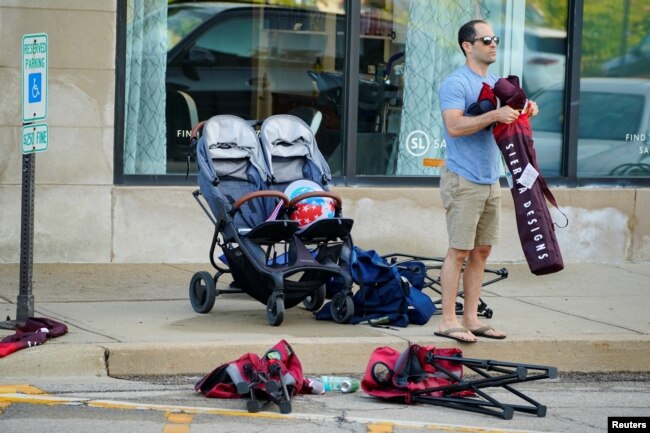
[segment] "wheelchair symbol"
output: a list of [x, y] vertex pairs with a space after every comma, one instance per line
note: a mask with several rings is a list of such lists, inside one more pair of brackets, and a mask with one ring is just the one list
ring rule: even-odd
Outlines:
[[29, 74], [28, 81], [29, 88], [28, 92], [28, 103], [36, 103], [41, 102], [42, 96], [41, 88], [42, 80], [42, 73], [35, 73], [33, 74]]

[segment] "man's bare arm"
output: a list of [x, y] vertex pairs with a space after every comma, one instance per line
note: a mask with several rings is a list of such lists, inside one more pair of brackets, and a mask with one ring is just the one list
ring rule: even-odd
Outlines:
[[462, 110], [451, 109], [443, 111], [443, 119], [448, 132], [453, 137], [464, 136], [472, 134], [481, 130], [496, 122], [503, 123], [510, 123], [517, 119], [520, 113], [516, 110], [508, 106], [503, 106], [497, 110], [493, 110], [477, 116], [465, 116]]

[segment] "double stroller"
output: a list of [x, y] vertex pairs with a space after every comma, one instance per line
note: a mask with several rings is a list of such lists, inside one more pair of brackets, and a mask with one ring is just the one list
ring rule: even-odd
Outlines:
[[[196, 148], [199, 189], [193, 192], [193, 196], [213, 223], [215, 228], [210, 250], [210, 260], [217, 273], [202, 271], [193, 274], [189, 288], [190, 303], [196, 312], [209, 313], [218, 294], [225, 293], [246, 293], [266, 306], [268, 324], [278, 326], [283, 322], [285, 310], [301, 303], [310, 311], [318, 311], [325, 302], [327, 280], [335, 276], [343, 280], [345, 288], [332, 299], [331, 310], [334, 321], [341, 323], [349, 322], [354, 312], [351, 289], [353, 283], [349, 271], [349, 262], [353, 246], [350, 232], [354, 221], [341, 215], [341, 197], [329, 191], [327, 185], [331, 178], [329, 167], [317, 147], [313, 133], [302, 119], [291, 115], [273, 115], [263, 122], [258, 133], [250, 122], [231, 115], [217, 115], [195, 126], [192, 132], [192, 141]], [[333, 207], [333, 217], [316, 219], [307, 225], [305, 221], [292, 219], [292, 214], [307, 202], [314, 207], [324, 202]], [[284, 191], [297, 182], [313, 182], [317, 187], [291, 198]], [[232, 282], [228, 288], [217, 288], [218, 279], [225, 274], [231, 274]], [[224, 254], [215, 258], [218, 245]]]

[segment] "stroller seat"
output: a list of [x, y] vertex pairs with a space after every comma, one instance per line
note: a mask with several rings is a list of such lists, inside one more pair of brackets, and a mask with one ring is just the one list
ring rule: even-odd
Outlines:
[[297, 232], [297, 235], [304, 239], [309, 239], [315, 241], [330, 241], [338, 238], [343, 239], [349, 236], [353, 224], [353, 220], [346, 218], [331, 218], [316, 221], [303, 229]]
[[[278, 242], [288, 240], [296, 233], [298, 226], [297, 222], [284, 219], [282, 220], [275, 220], [267, 219], [266, 221], [259, 223], [252, 228], [244, 227], [237, 228], [241, 236], [251, 239], [268, 242]], [[285, 208], [288, 204], [288, 198], [283, 194], [279, 192], [270, 190], [263, 190], [250, 193], [234, 202], [233, 207], [233, 212], [237, 212], [241, 208], [243, 204], [252, 199], [259, 198], [277, 197]], [[269, 218], [273, 217], [272, 213]]]
[[297, 231], [298, 223], [294, 221], [280, 220], [282, 221], [266, 221], [247, 231], [240, 231], [241, 235], [249, 239], [266, 242], [278, 242], [289, 239]]
[[310, 192], [293, 198], [289, 204], [289, 210], [302, 200], [312, 197], [327, 197], [333, 199], [335, 203], [335, 213], [334, 218], [318, 219], [302, 229], [298, 230], [297, 235], [302, 239], [308, 241], [314, 241], [323, 239], [348, 238], [353, 224], [353, 220], [341, 217], [341, 198], [328, 190], [328, 183], [332, 180], [328, 165], [318, 148], [313, 133], [304, 121], [294, 115], [274, 115], [266, 119], [263, 123], [260, 130], [260, 140], [270, 161], [271, 169], [272, 188], [279, 191], [286, 191], [287, 187], [293, 182], [305, 179], [314, 182], [324, 189], [324, 193]]
[[[331, 173], [328, 164], [318, 148], [314, 134], [306, 123], [296, 116], [285, 114], [269, 116], [262, 124], [260, 130], [260, 141], [270, 162], [271, 186], [274, 190], [285, 192], [290, 185], [307, 180], [315, 183], [323, 191], [312, 191], [290, 198], [288, 209], [289, 215], [301, 201], [312, 198], [329, 199], [334, 201], [334, 215], [329, 218], [319, 218], [299, 228], [296, 232], [296, 237], [308, 247], [321, 265], [340, 269], [340, 273], [345, 289], [334, 296], [331, 303], [332, 316], [338, 323], [346, 323], [352, 318], [354, 311], [351, 292], [352, 284], [349, 268], [353, 245], [350, 233], [354, 220], [342, 216], [342, 201], [340, 196], [329, 191], [328, 184], [331, 180]], [[310, 298], [304, 303], [309, 304]]]
[[[221, 293], [244, 292], [266, 305], [268, 324], [279, 326], [283, 320], [285, 307], [290, 308], [309, 298], [311, 307], [318, 309], [323, 305], [325, 295], [324, 286], [329, 277], [340, 275], [341, 270], [307, 248], [298, 236], [298, 222], [283, 218], [290, 200], [283, 192], [269, 188], [272, 178], [265, 152], [261, 146], [257, 134], [249, 122], [233, 115], [217, 115], [195, 128], [192, 139], [196, 146], [199, 189], [192, 194], [216, 227], [210, 249], [210, 261], [217, 271], [214, 277], [208, 272], [197, 272], [191, 280], [189, 290], [191, 305], [198, 313], [207, 313], [212, 309], [216, 296]], [[234, 278], [230, 288], [217, 290], [216, 283], [223, 273], [229, 273]], [[215, 250], [218, 245], [224, 253], [219, 259], [225, 266], [215, 261]]]

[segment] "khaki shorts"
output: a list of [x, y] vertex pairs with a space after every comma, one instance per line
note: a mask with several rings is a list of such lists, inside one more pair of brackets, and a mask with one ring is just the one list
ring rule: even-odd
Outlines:
[[449, 247], [462, 250], [471, 250], [476, 246], [497, 244], [500, 234], [501, 189], [499, 181], [491, 185], [476, 184], [449, 170], [444, 167], [440, 183], [440, 194], [446, 211], [447, 229], [449, 237]]

